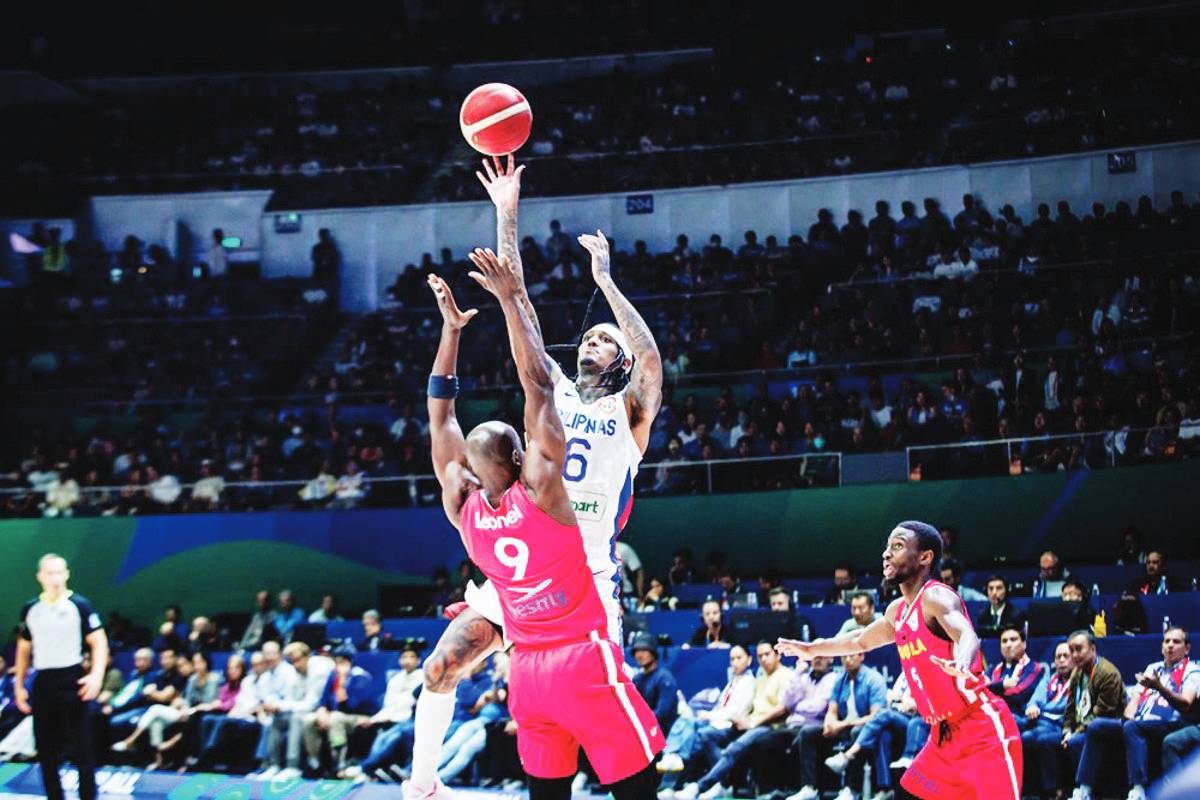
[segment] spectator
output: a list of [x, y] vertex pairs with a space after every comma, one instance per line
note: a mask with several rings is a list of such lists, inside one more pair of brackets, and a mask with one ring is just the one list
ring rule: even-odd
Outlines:
[[1027, 641], [1023, 628], [1008, 625], [1000, 631], [1000, 647], [1002, 660], [993, 668], [989, 677], [989, 689], [1008, 705], [1019, 727], [1023, 727], [1025, 721], [1023, 715], [1031, 700], [1036, 689], [1049, 673], [1046, 665], [1032, 660], [1027, 654]]
[[1136, 526], [1130, 526], [1122, 532], [1122, 540], [1121, 549], [1115, 562], [1119, 565], [1145, 564], [1148, 554], [1143, 546], [1140, 531]]
[[151, 680], [154, 663], [154, 651], [149, 648], [141, 648], [134, 652], [134, 668], [121, 689], [106, 703], [101, 704], [101, 713], [107, 717], [127, 713], [144, 705], [144, 690]]
[[[108, 667], [96, 702], [102, 708], [110, 702], [123, 688], [125, 684], [125, 679], [120, 670], [115, 667], [113, 661], [113, 653], [110, 648], [108, 659]], [[4, 671], [0, 669], [0, 676]]]
[[1039, 572], [1033, 583], [1033, 596], [1039, 598], [1053, 598], [1061, 596], [1063, 584], [1070, 573], [1063, 567], [1057, 554], [1052, 551], [1045, 551], [1039, 558]]
[[720, 756], [720, 749], [729, 742], [736, 732], [733, 721], [748, 715], [751, 709], [755, 690], [755, 678], [750, 669], [752, 661], [746, 648], [741, 645], [733, 645], [729, 650], [730, 676], [711, 709], [698, 711], [694, 716], [679, 717], [670, 730], [658, 770], [665, 773], [678, 773], [683, 771], [702, 746], [708, 750], [708, 764], [715, 764]]
[[383, 632], [380, 613], [374, 609], [370, 609], [362, 614], [363, 639], [358, 642], [356, 646], [360, 652], [371, 652], [380, 650], [384, 640], [390, 637]]
[[[1161, 742], [1169, 735], [1189, 725], [1195, 725], [1198, 721], [1196, 697], [1200, 692], [1200, 666], [1189, 660], [1190, 636], [1184, 629], [1176, 627], [1164, 631], [1162, 647], [1163, 659], [1150, 665], [1135, 677], [1142, 690], [1130, 699], [1121, 724], [1130, 790], [1126, 800], [1145, 800], [1149, 776], [1147, 757], [1147, 740]], [[1089, 737], [1085, 746], [1084, 759], [1088, 758], [1088, 749], [1104, 740], [1108, 743], [1115, 743], [1115, 731], [1107, 720], [1097, 720], [1089, 730]], [[1106, 727], [1103, 733], [1094, 729], [1101, 723]]]
[[318, 230], [318, 241], [311, 249], [312, 277], [315, 282], [322, 286], [329, 288], [336, 288], [339, 279], [340, 261], [340, 253], [329, 229], [323, 228]]
[[[7, 663], [4, 657], [0, 653], [0, 742], [4, 739], [12, 729], [16, 727], [25, 716], [16, 705], [15, 698], [15, 678], [13, 673], [9, 672]], [[84, 665], [85, 673], [88, 665]]]
[[[864, 749], [873, 760], [879, 793], [876, 797], [887, 797], [891, 790], [891, 770], [897, 768], [906, 769], [928, 740], [931, 726], [920, 717], [909, 687], [906, 673], [902, 671], [885, 697], [889, 705], [863, 726], [852, 744], [840, 754], [836, 754], [824, 762], [833, 771], [842, 775]], [[888, 760], [892, 742], [902, 738], [906, 743], [901, 758], [889, 765]]]
[[788, 711], [783, 702], [785, 690], [793, 674], [792, 670], [783, 666], [772, 643], [764, 641], [755, 646], [759, 668], [751, 710], [748, 716], [733, 720], [733, 727], [742, 733], [723, 750], [718, 760], [699, 781], [685, 785], [675, 796], [686, 800], [694, 800], [698, 797], [709, 799], [729, 796], [729, 788], [723, 784], [739, 765], [748, 749], [759, 739], [781, 724]]
[[[159, 670], [144, 679], [140, 697], [125, 706], [126, 710], [114, 712], [108, 722], [111, 737], [123, 737], [137, 725], [141, 718], [152, 705], [171, 705], [176, 698], [182, 694], [187, 682], [187, 676], [181, 672], [178, 663], [180, 659], [175, 650], [165, 649], [159, 653]], [[190, 665], [186, 671], [190, 672]]]
[[848, 596], [859, 589], [852, 567], [846, 564], [840, 564], [835, 567], [833, 577], [833, 587], [827, 592], [824, 603], [829, 604], [846, 605]]
[[617, 556], [621, 565], [622, 596], [634, 602], [644, 594], [646, 573], [643, 565], [635, 550], [627, 542], [618, 541], [615, 545]]
[[283, 642], [289, 642], [292, 632], [296, 625], [304, 623], [306, 616], [302, 610], [294, 605], [293, 593], [288, 589], [283, 589], [278, 596], [278, 609], [274, 620], [274, 624]]
[[256, 747], [270, 717], [261, 708], [261, 698], [257, 684], [267, 669], [267, 660], [262, 651], [250, 655], [250, 675], [244, 675], [245, 666], [238, 656], [232, 656], [226, 670], [226, 681], [218, 698], [218, 713], [207, 715], [201, 723], [199, 752], [191, 764], [196, 770], [208, 770], [223, 765], [233, 765], [238, 758], [237, 751]]
[[638, 613], [645, 613], [663, 610], [675, 610], [678, 599], [670, 595], [665, 583], [659, 577], [651, 577], [650, 585], [645, 594], [639, 601], [637, 609]]
[[864, 628], [874, 622], [877, 618], [875, 611], [875, 598], [871, 592], [859, 591], [851, 595], [850, 602], [850, 609], [851, 617], [843, 622], [837, 635], [850, 632]]
[[[1087, 742], [1096, 736], [1090, 731], [1097, 720], [1114, 720], [1118, 725], [1125, 703], [1125, 690], [1119, 670], [1108, 660], [1098, 656], [1095, 638], [1089, 631], [1082, 630], [1072, 633], [1068, 640], [1073, 666], [1068, 693], [1069, 697], [1063, 720], [1062, 745], [1066, 748], [1075, 767], [1075, 780], [1078, 800], [1091, 800], [1090, 788], [1093, 784], [1099, 764], [1094, 758], [1084, 758]], [[1102, 735], [1107, 723], [1102, 722], [1095, 732]], [[1099, 751], [1093, 748], [1093, 755]]]
[[265, 641], [277, 636], [278, 632], [275, 625], [276, 617], [276, 612], [269, 607], [270, 595], [266, 589], [260, 589], [255, 595], [256, 609], [239, 643], [239, 650], [255, 650]]
[[[149, 741], [155, 752], [155, 761], [152, 769], [161, 768], [164, 756], [171, 748], [164, 745], [165, 733], [169, 726], [184, 722], [193, 714], [208, 709], [217, 698], [221, 682], [220, 676], [211, 672], [211, 658], [206, 652], [197, 652], [191, 658], [193, 670], [187, 681], [184, 691], [168, 704], [159, 704], [149, 707], [139, 720], [133, 732], [123, 740], [114, 744], [111, 748], [117, 752], [124, 752], [132, 749], [142, 733], [148, 733]], [[178, 744], [177, 737], [172, 744]]]
[[223, 649], [223, 643], [216, 626], [211, 619], [205, 616], [199, 616], [194, 619], [189, 633], [184, 651], [190, 654], [201, 652], [209, 653]]
[[669, 670], [659, 665], [657, 644], [654, 637], [650, 634], [643, 633], [636, 636], [632, 644], [632, 654], [640, 669], [633, 679], [635, 686], [654, 712], [660, 728], [664, 735], [668, 735], [677, 717], [678, 698], [678, 689], [675, 678]]
[[791, 638], [800, 638], [807, 641], [811, 638], [812, 625], [810, 619], [794, 610], [792, 602], [792, 592], [781, 586], [776, 586], [767, 592], [769, 610], [779, 619], [783, 622], [781, 635]]
[[509, 721], [507, 706], [508, 655], [496, 652], [491, 659], [490, 686], [479, 696], [472, 712], [475, 716], [462, 723], [444, 745], [438, 772], [439, 779], [443, 785], [455, 780], [485, 748], [487, 741], [487, 727], [493, 723]]
[[1002, 629], [1010, 626], [1017, 627], [1024, 625], [1024, 617], [1008, 600], [1009, 588], [1007, 580], [999, 575], [992, 575], [987, 580], [986, 587], [988, 607], [981, 610], [975, 619], [975, 627], [979, 636], [987, 638], [998, 637]]
[[211, 234], [211, 241], [205, 252], [205, 256], [208, 277], [215, 279], [223, 279], [228, 273], [227, 254], [223, 243], [225, 238], [223, 230], [218, 228], [213, 230]]
[[[369, 672], [352, 664], [356, 652], [353, 646], [344, 644], [334, 651], [333, 667], [326, 675], [324, 685], [315, 710], [305, 712], [302, 717], [303, 737], [309, 768], [315, 771], [320, 767], [319, 757], [323, 740], [328, 742], [338, 771], [344, 770], [349, 730], [368, 723], [379, 708], [378, 700], [373, 688], [373, 678]], [[311, 662], [314, 657], [310, 656], [307, 669], [297, 671], [306, 676], [309, 670], [316, 674]], [[300, 714], [298, 708], [293, 714]]]
[[1183, 590], [1183, 585], [1166, 571], [1164, 554], [1159, 550], [1152, 550], [1146, 555], [1145, 564], [1145, 576], [1133, 582], [1130, 587], [1131, 592], [1142, 595], [1162, 595]]
[[398, 762], [405, 759], [399, 751], [406, 745], [411, 747], [414, 723], [413, 716], [418, 688], [423, 685], [424, 677], [419, 654], [415, 648], [407, 647], [399, 654], [400, 669], [388, 681], [382, 708], [359, 727], [369, 727], [378, 729], [369, 753], [363, 764], [346, 768], [339, 777], [361, 782], [371, 775], [366, 769], [381, 764]]
[[184, 652], [186, 649], [184, 640], [179, 634], [176, 623], [169, 621], [165, 621], [159, 626], [159, 631], [151, 644], [151, 648], [156, 652], [168, 650], [178, 653]]
[[1053, 668], [1047, 677], [1037, 686], [1025, 711], [1026, 729], [1022, 734], [1023, 751], [1030, 770], [1029, 774], [1038, 777], [1037, 786], [1042, 797], [1051, 796], [1064, 782], [1060, 774], [1060, 758], [1063, 735], [1063, 719], [1069, 699], [1070, 682], [1073, 671], [1072, 655], [1067, 641], [1061, 641], [1055, 647]]
[[972, 587], [961, 585], [961, 579], [963, 570], [961, 562], [953, 558], [942, 560], [940, 568], [941, 581], [957, 591], [964, 601], [973, 602], [981, 602], [988, 601], [988, 597]]
[[[817, 767], [822, 754], [827, 752], [838, 742], [850, 743], [858, 732], [886, 706], [886, 684], [882, 676], [872, 668], [863, 666], [864, 654], [842, 656], [843, 671], [834, 685], [830, 701], [821, 727], [809, 726], [802, 729], [799, 739], [802, 787], [795, 797], [813, 800], [817, 797]], [[850, 778], [861, 782], [861, 766], [856, 758], [848, 761], [844, 768], [852, 765], [856, 767]], [[826, 758], [826, 764], [835, 769], [840, 762]]]
[[[290, 712], [293, 705], [302, 705], [296, 701], [297, 691], [304, 692], [306, 681], [300, 677], [295, 667], [285, 658], [278, 642], [270, 641], [264, 643], [261, 650], [264, 660], [264, 667], [255, 682], [258, 705], [259, 719], [265, 729], [256, 754], [262, 766], [257, 776], [264, 779], [271, 778], [280, 773], [283, 757], [280, 753], [283, 744], [288, 745], [287, 766], [289, 776], [299, 777], [299, 748], [301, 741], [301, 730], [297, 720], [294, 736], [289, 736]], [[299, 643], [289, 653], [296, 654], [307, 651], [307, 645]], [[317, 686], [317, 698], [323, 682]]]
[[309, 615], [308, 619], [308, 623], [313, 624], [323, 624], [336, 621], [340, 622], [344, 619], [337, 611], [337, 598], [333, 593], [323, 595], [320, 607]]
[[684, 645], [685, 649], [690, 647], [727, 648], [732, 644], [728, 633], [724, 626], [723, 613], [720, 601], [709, 599], [702, 604], [701, 611], [701, 623], [694, 632], [689, 642]]

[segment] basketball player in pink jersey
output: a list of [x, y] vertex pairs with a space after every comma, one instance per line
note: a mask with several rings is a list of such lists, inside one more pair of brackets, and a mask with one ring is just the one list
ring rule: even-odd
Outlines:
[[[612, 278], [608, 242], [602, 236], [580, 236], [580, 244], [592, 254], [592, 275], [618, 323], [593, 325], [583, 336], [577, 351], [577, 378], [569, 379], [550, 355], [541, 354], [554, 382], [554, 402], [568, 436], [563, 476], [579, 525], [591, 571], [605, 609], [607, 636], [622, 644], [619, 596], [621, 569], [615, 542], [629, 517], [633, 502], [633, 483], [662, 399], [662, 365], [651, 330]], [[413, 799], [426, 797], [434, 783], [442, 742], [451, 720], [457, 684], [481, 661], [503, 645], [503, 621], [495, 588], [486, 582], [482, 587], [468, 586], [466, 609], [460, 607], [424, 664], [425, 684], [415, 710], [411, 779], [405, 786], [414, 789]], [[513, 265], [521, 286], [518, 299], [540, 337], [538, 318], [525, 287], [519, 249], [517, 218], [523, 165], [518, 168], [510, 155], [505, 163], [485, 160], [478, 176], [496, 209], [497, 256]], [[451, 794], [442, 788], [440, 800]]]
[[1020, 800], [1023, 756], [1019, 731], [1005, 703], [987, 690], [978, 640], [959, 594], [948, 586], [929, 577], [938, 574], [943, 542], [936, 528], [922, 522], [901, 522], [890, 534], [883, 556], [883, 578], [900, 586], [902, 596], [890, 604], [884, 616], [862, 630], [808, 643], [781, 638], [776, 646], [780, 653], [807, 659], [817, 656], [836, 656], [867, 651], [895, 642], [919, 713], [933, 726], [929, 740], [903, 776], [901, 785], [916, 797], [943, 800]]
[[507, 638], [513, 642], [509, 682], [509, 709], [518, 727], [518, 751], [530, 781], [531, 800], [568, 800], [581, 745], [599, 777], [617, 800], [648, 800], [656, 796], [657, 775], [652, 762], [666, 742], [653, 714], [621, 669], [622, 649], [607, 637], [605, 611], [588, 564], [583, 541], [562, 475], [567, 443], [555, 403], [554, 383], [544, 357], [541, 339], [520, 298], [522, 283], [511, 263], [479, 249], [470, 255], [478, 270], [470, 276], [500, 300], [525, 401], [524, 414], [527, 449], [513, 427], [498, 421], [483, 422], [464, 438], [453, 409], [458, 380], [454, 377], [460, 331], [476, 312], [460, 312], [446, 284], [435, 275], [428, 278], [445, 321], [430, 380], [428, 402], [434, 466], [447, 516], [459, 531], [470, 558], [485, 574], [497, 592]]

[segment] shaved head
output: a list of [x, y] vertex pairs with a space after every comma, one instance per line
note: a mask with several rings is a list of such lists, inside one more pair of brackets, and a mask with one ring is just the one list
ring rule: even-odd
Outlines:
[[477, 426], [466, 437], [468, 463], [472, 472], [487, 486], [498, 487], [507, 487], [518, 479], [524, 456], [524, 450], [519, 436], [511, 425], [492, 419]]

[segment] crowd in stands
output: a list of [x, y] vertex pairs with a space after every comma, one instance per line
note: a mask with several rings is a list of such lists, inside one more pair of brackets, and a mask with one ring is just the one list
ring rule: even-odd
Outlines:
[[[153, 638], [115, 615], [108, 627], [114, 650], [133, 654], [127, 675], [110, 665], [96, 709], [97, 740], [109, 748], [108, 762], [160, 769], [248, 772], [255, 778], [337, 777], [359, 781], [397, 782], [407, 776], [412, 756], [413, 709], [424, 682], [421, 661], [429, 641], [391, 638], [374, 609], [362, 613], [360, 634], [331, 640], [324, 626], [344, 621], [335, 596], [326, 594], [312, 614], [301, 609], [289, 589], [272, 596], [261, 589], [251, 614], [200, 616], [185, 625], [180, 607], [168, 606]], [[905, 677], [865, 663], [863, 654], [806, 662], [780, 658], [769, 641], [755, 641], [729, 625], [729, 615], [751, 594], [761, 597], [761, 612], [781, 634], [813, 639], [805, 614], [811, 608], [772, 571], [745, 583], [713, 552], [698, 569], [687, 550], [678, 552], [669, 570], [648, 581], [635, 553], [627, 561], [625, 605], [635, 632], [640, 612], [670, 609], [669, 597], [708, 580], [710, 599], [701, 603], [699, 626], [684, 646], [728, 653], [727, 683], [707, 685], [685, 698], [665, 659], [667, 641], [645, 632], [630, 633], [627, 654], [637, 670], [634, 680], [668, 739], [658, 765], [662, 795], [687, 799], [782, 793], [797, 800], [810, 800], [840, 790], [839, 800], [884, 799], [930, 735], [930, 721], [919, 716]], [[981, 588], [961, 585], [962, 568], [950, 554], [940, 576], [978, 610], [975, 629], [986, 639], [999, 639], [999, 659], [984, 667], [991, 691], [1008, 703], [1022, 733], [1027, 794], [1042, 797], [1100, 798], [1128, 786], [1130, 800], [1142, 800], [1149, 784], [1200, 747], [1200, 667], [1190, 660], [1190, 630], [1165, 620], [1162, 625], [1127, 625], [1119, 608], [1103, 609], [1053, 552], [1046, 551], [1017, 590], [1074, 611], [1067, 633], [1051, 643], [1049, 664], [1030, 653], [1030, 622], [1013, 607], [1009, 580], [992, 575]], [[502, 654], [482, 663], [460, 687], [438, 774], [446, 785], [520, 788], [523, 778], [515, 747], [515, 725], [508, 713], [507, 659]], [[1127, 529], [1110, 559], [1134, 576], [1119, 601], [1188, 592], [1188, 576], [1170, 569], [1163, 551], [1144, 545], [1136, 529]], [[844, 605], [850, 611], [840, 633], [871, 625], [896, 593], [895, 587], [865, 588], [866, 577], [839, 565], [816, 604]], [[14, 707], [7, 662], [0, 662], [0, 757], [31, 758], [36, 748], [30, 721]], [[1137, 635], [1148, 664], [1128, 675], [1104, 655], [1115, 637]], [[473, 567], [465, 562], [458, 575], [434, 583], [429, 600], [439, 605], [457, 599]], [[957, 549], [953, 529], [941, 532], [951, 554]], [[595, 781], [584, 765], [576, 788]]]
[[[1050, 154], [1186, 138], [1197, 132], [1184, 104], [1195, 90], [1196, 70], [1185, 27], [1122, 27], [1119, 47], [1108, 36], [1044, 31], [982, 43], [974, 40], [921, 42], [911, 52], [901, 48], [807, 55], [750, 70], [735, 57], [676, 66], [650, 74], [633, 69], [531, 90], [537, 124], [527, 152], [542, 161], [523, 187], [527, 196], [733, 183]], [[91, 89], [87, 101], [39, 106], [37, 114], [14, 113], [13, 145], [2, 169], [14, 190], [35, 183], [48, 193], [56, 183], [79, 193], [271, 187], [275, 207], [298, 208], [475, 198], [474, 162], [453, 121], [460, 96], [431, 77], [377, 78], [324, 88], [287, 79], [191, 80], [136, 94]], [[76, 146], [82, 134], [90, 147]]]
[[[1096, 205], [1080, 219], [1065, 202], [1026, 223], [1006, 205], [995, 215], [970, 194], [950, 213], [927, 199], [922, 216], [906, 201], [898, 220], [882, 200], [868, 223], [855, 211], [844, 225], [824, 211], [805, 236], [793, 233], [785, 245], [749, 230], [735, 251], [715, 237], [698, 250], [683, 236], [669, 253], [651, 253], [641, 242], [615, 252], [614, 274], [650, 322], [664, 358], [666, 401], [654, 425], [638, 492], [666, 494], [837, 485], [839, 465], [827, 453], [857, 454], [911, 446], [1023, 439], [1012, 446], [924, 451], [914, 462], [914, 478], [954, 477], [1079, 469], [1188, 457], [1196, 453], [1200, 387], [1192, 339], [1200, 312], [1200, 210], [1176, 192], [1167, 208]], [[126, 402], [141, 415], [132, 427], [53, 437], [35, 429], [7, 481], [6, 513], [15, 516], [338, 505], [421, 503], [434, 494], [431, 484], [389, 482], [371, 497], [371, 478], [429, 474], [429, 455], [421, 392], [436, 343], [435, 317], [423, 278], [435, 269], [453, 285], [464, 305], [488, 306], [452, 252], [398, 272], [387, 309], [362, 319], [333, 359], [310, 367], [298, 390], [316, 405], [268, 403], [256, 411], [210, 408], [198, 419], [172, 418], [169, 406], [141, 407], [138, 402], [252, 393], [296, 375], [321, 346], [304, 286], [247, 282], [255, 290], [222, 291], [204, 283], [168, 292], [148, 287], [117, 297], [66, 292], [46, 314], [70, 324], [36, 327], [40, 334], [8, 342], [17, 383], [32, 388], [65, 386]], [[586, 258], [567, 233], [554, 224], [544, 244], [527, 235], [520, 249], [547, 342], [571, 342], [579, 333], [591, 287]], [[460, 374], [481, 415], [519, 420], [515, 375], [496, 314], [483, 314], [464, 341]], [[791, 455], [789, 463], [710, 472], [687, 467], [688, 461]], [[314, 249], [314, 275], [324, 262], [337, 245], [327, 236]], [[308, 482], [281, 488], [247, 486], [224, 493], [224, 483]], [[254, 307], [278, 310], [283, 319], [236, 316]], [[134, 314], [150, 315], [123, 326], [111, 322]], [[570, 352], [561, 356], [568, 374], [574, 371]], [[200, 493], [179, 489], [200, 481]]]

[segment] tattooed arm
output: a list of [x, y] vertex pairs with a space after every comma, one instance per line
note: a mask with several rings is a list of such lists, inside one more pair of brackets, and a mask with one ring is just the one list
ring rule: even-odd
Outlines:
[[[518, 300], [531, 320], [540, 338], [542, 334], [538, 317], [527, 291], [518, 240], [518, 212], [521, 176], [526, 165], [515, 167], [513, 157], [509, 153], [505, 166], [501, 166], [500, 158], [482, 159], [484, 172], [475, 172], [496, 208], [497, 244], [496, 251], [498, 258], [506, 258], [513, 265], [520, 280], [521, 289]], [[546, 360], [555, 383], [563, 374], [555, 360], [547, 354]]]
[[609, 244], [603, 233], [598, 230], [596, 235], [580, 235], [579, 242], [590, 253], [593, 277], [608, 302], [620, 329], [629, 342], [634, 362], [626, 402], [634, 437], [644, 454], [647, 447], [651, 426], [662, 402], [662, 361], [652, 333], [644, 320], [631, 303], [617, 287], [612, 277]]

